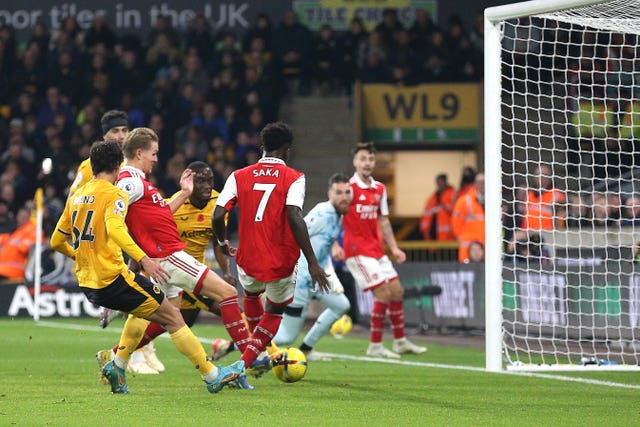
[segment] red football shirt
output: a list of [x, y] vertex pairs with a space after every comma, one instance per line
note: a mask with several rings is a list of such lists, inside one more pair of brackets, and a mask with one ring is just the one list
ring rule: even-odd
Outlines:
[[344, 234], [343, 247], [346, 258], [362, 255], [379, 259], [385, 254], [379, 238], [379, 215], [385, 216], [389, 214], [386, 188], [383, 184], [371, 178], [371, 185], [366, 184], [355, 174], [350, 180], [353, 196], [349, 210], [343, 219]]
[[255, 164], [236, 171], [228, 178], [223, 189], [218, 198], [217, 205], [230, 211], [237, 202], [239, 209], [239, 242], [237, 255], [237, 264], [250, 276], [262, 282], [270, 282], [282, 279], [292, 274], [300, 254], [300, 249], [293, 235], [287, 219], [286, 204], [302, 208], [305, 191], [305, 179], [302, 173], [287, 166], [281, 159], [265, 157]]
[[123, 189], [129, 195], [129, 207], [126, 219], [126, 223], [133, 238], [149, 257], [156, 258], [162, 258], [181, 250], [186, 246], [180, 239], [170, 206], [141, 170], [131, 166], [123, 166], [120, 171], [117, 186]]

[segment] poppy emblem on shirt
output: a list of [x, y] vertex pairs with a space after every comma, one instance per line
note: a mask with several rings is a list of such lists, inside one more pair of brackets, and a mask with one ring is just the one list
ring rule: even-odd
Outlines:
[[204, 220], [204, 216], [203, 214], [199, 214], [197, 218], [198, 223], [199, 222], [203, 222]]

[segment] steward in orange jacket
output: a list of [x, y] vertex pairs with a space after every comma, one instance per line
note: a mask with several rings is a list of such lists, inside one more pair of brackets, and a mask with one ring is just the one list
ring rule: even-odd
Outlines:
[[431, 240], [446, 241], [455, 239], [452, 231], [451, 222], [451, 214], [453, 209], [455, 197], [455, 189], [447, 183], [447, 175], [441, 174], [436, 177], [437, 190], [431, 195], [426, 204], [420, 222], [420, 230], [425, 240]]
[[540, 165], [536, 170], [536, 174], [535, 181], [536, 189], [528, 191], [523, 220], [522, 227], [525, 230], [551, 230], [556, 228], [563, 223], [564, 217], [564, 204], [566, 199], [564, 194], [559, 190], [552, 187], [552, 182], [551, 177], [552, 171], [550, 167], [546, 165]]
[[13, 233], [0, 235], [0, 279], [10, 279], [23, 280], [30, 250], [36, 241], [36, 223], [35, 219], [30, 219], [30, 215], [28, 210], [24, 208], [19, 210], [17, 217], [19, 226]]
[[458, 261], [463, 262], [468, 262], [468, 249], [470, 244], [475, 241], [485, 244], [485, 221], [484, 198], [484, 173], [477, 173], [475, 180], [475, 188], [469, 191], [467, 195], [457, 200], [452, 215], [452, 224], [453, 232], [460, 245], [458, 252]]

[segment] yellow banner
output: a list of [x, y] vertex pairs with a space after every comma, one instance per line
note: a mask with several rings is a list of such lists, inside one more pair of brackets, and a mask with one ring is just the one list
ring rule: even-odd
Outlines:
[[301, 22], [313, 30], [317, 30], [323, 25], [329, 25], [335, 30], [339, 31], [348, 29], [350, 20], [356, 17], [361, 19], [368, 30], [372, 30], [381, 22], [384, 9], [391, 8], [396, 10], [400, 22], [408, 29], [413, 23], [416, 9], [422, 9], [427, 11], [434, 21], [437, 21], [437, 4], [435, 0], [293, 0], [293, 7]]
[[480, 113], [480, 85], [476, 83], [464, 83], [462, 84], [425, 84], [408, 87], [399, 87], [394, 85], [380, 84], [363, 85], [362, 107], [364, 118], [364, 128], [368, 130], [375, 129], [407, 128], [434, 129], [466, 129], [479, 127]]

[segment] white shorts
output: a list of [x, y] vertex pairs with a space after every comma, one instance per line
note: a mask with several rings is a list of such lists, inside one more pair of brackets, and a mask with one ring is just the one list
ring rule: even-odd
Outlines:
[[169, 283], [160, 287], [169, 299], [178, 296], [182, 289], [198, 294], [206, 276], [209, 271], [209, 267], [199, 262], [192, 256], [183, 251], [179, 251], [172, 254], [160, 263], [163, 268], [168, 271], [170, 278]]
[[355, 281], [362, 290], [367, 291], [398, 278], [398, 274], [394, 268], [388, 256], [385, 255], [378, 259], [365, 256], [357, 256], [351, 257], [346, 260], [346, 264]]
[[297, 263], [293, 273], [288, 277], [272, 282], [261, 282], [246, 274], [244, 270], [238, 265], [237, 268], [239, 281], [245, 291], [253, 293], [264, 293], [267, 299], [271, 302], [277, 304], [287, 304], [293, 300], [296, 283], [297, 271]]

